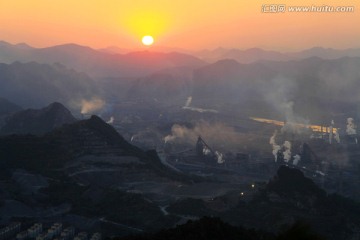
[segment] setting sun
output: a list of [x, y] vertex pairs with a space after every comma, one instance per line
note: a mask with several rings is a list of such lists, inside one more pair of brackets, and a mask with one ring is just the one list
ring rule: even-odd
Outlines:
[[152, 36], [144, 36], [142, 39], [142, 43], [147, 46], [149, 46], [153, 44], [154, 40]]

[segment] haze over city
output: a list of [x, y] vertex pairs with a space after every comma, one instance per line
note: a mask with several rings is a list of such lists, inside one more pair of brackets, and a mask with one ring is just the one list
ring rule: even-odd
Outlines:
[[180, 1], [158, 0], [74, 0], [0, 0], [0, 240], [169, 240], [221, 240], [225, 239], [264, 240], [298, 239], [303, 240], [351, 240], [360, 239], [360, 8], [359, 0], [276, 0]]

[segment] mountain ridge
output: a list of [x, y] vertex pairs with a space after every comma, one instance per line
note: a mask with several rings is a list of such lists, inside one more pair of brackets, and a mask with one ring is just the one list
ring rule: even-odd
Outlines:
[[76, 121], [75, 117], [71, 113], [71, 112], [60, 103], [55, 102], [41, 109], [28, 109], [16, 112], [7, 118], [4, 125], [0, 130], [0, 135], [21, 134], [28, 134], [41, 135], [46, 133], [65, 124], [72, 123]]

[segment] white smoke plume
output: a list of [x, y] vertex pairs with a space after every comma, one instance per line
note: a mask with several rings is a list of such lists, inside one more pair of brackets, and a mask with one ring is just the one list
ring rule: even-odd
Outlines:
[[182, 108], [187, 110], [194, 111], [201, 113], [209, 112], [214, 113], [218, 113], [218, 111], [213, 109], [206, 109], [194, 107], [184, 107]]
[[164, 137], [164, 142], [167, 143], [173, 141], [178, 137], [174, 135], [166, 135], [168, 136]]
[[335, 129], [335, 134], [334, 138], [338, 144], [339, 142], [340, 144], [340, 138], [339, 133], [337, 129]]
[[105, 105], [106, 102], [103, 100], [99, 98], [93, 98], [89, 100], [83, 99], [83, 101], [82, 99], [80, 104], [81, 108], [81, 114], [90, 114], [96, 111], [98, 111], [102, 109]]
[[249, 143], [249, 138], [250, 134], [246, 135], [239, 133], [232, 127], [227, 126], [222, 123], [209, 123], [205, 121], [200, 121], [195, 123], [193, 127], [188, 127], [178, 124], [174, 124], [171, 129], [171, 134], [167, 135], [162, 139], [167, 143], [173, 143], [179, 145], [185, 145], [189, 147], [195, 146], [197, 140], [200, 135], [208, 145], [222, 152], [227, 151], [237, 151], [245, 145], [243, 144], [253, 144], [257, 146], [257, 142], [253, 143]]
[[322, 176], [326, 176], [326, 174], [324, 172], [317, 170], [316, 169], [316, 173]]
[[352, 118], [347, 118], [347, 124], [346, 133], [349, 135], [356, 135], [356, 127], [354, 123], [354, 119]]
[[217, 162], [218, 164], [222, 164], [226, 161], [223, 159], [223, 154], [217, 151], [215, 151], [215, 154], [217, 158]]
[[[309, 125], [309, 120], [303, 118], [296, 115], [293, 110], [294, 102], [291, 101], [286, 103], [281, 104], [281, 107], [285, 115], [286, 121], [285, 125], [282, 127], [281, 132], [300, 134], [305, 130], [306, 131]], [[301, 125], [305, 126], [305, 128], [301, 127]]]
[[208, 155], [211, 154], [211, 150], [206, 147], [203, 148], [203, 153], [204, 155]]
[[293, 163], [293, 165], [296, 165], [294, 166], [298, 165], [299, 161], [300, 163], [301, 157], [301, 156], [297, 154], [294, 156]]
[[273, 156], [274, 154], [274, 159], [276, 163], [278, 159], [278, 152], [280, 151], [281, 147], [276, 142], [276, 138], [277, 132], [276, 129], [274, 133], [271, 137], [269, 142], [272, 146], [273, 150], [272, 151]]
[[287, 164], [291, 159], [291, 142], [287, 141], [285, 141], [283, 145], [284, 149], [285, 149], [283, 153], [284, 155], [284, 160]]
[[186, 101], [185, 106], [182, 107], [183, 109], [192, 111], [196, 111], [201, 113], [210, 112], [214, 113], [218, 113], [218, 111], [213, 109], [207, 109], [195, 107], [190, 107], [190, 105], [192, 101], [192, 96], [189, 96]]
[[112, 115], [109, 120], [108, 119], [107, 124], [113, 124], [115, 119]]
[[289, 162], [291, 159], [291, 142], [287, 141], [284, 142], [282, 146], [278, 145], [276, 142], [277, 131], [275, 131], [273, 135], [271, 137], [269, 141], [270, 145], [272, 145], [272, 154], [274, 155], [274, 159], [276, 163], [278, 160], [278, 152], [282, 150], [283, 149], [284, 160], [285, 162]]
[[296, 79], [290, 79], [286, 77], [280, 76], [275, 77], [277, 78], [269, 79], [268, 84], [264, 90], [264, 97], [268, 104], [269, 104], [273, 107], [275, 114], [280, 116], [285, 119], [285, 124], [281, 130], [281, 132], [291, 133], [298, 134], [303, 132], [306, 128], [301, 127], [301, 125], [305, 126], [309, 125], [309, 120], [302, 117], [295, 113], [294, 108], [295, 103], [289, 99], [294, 99], [294, 92], [296, 92], [298, 87]]
[[192, 96], [189, 96], [187, 99], [186, 103], [184, 107], [190, 107], [190, 105], [192, 101]]
[[276, 145], [276, 140], [275, 139], [277, 134], [277, 130], [275, 130], [273, 135], [271, 137], [269, 143], [272, 145]]

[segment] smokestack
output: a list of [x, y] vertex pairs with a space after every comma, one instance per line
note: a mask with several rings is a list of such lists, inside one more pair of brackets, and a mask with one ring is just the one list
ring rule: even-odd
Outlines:
[[329, 144], [332, 144], [333, 132], [333, 130], [334, 120], [331, 120], [331, 123], [329, 127]]
[[321, 139], [323, 139], [323, 126], [321, 124]]

